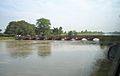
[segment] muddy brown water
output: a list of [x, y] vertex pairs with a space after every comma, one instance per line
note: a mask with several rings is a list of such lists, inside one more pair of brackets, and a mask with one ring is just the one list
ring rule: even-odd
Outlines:
[[0, 41], [0, 76], [90, 76], [91, 73], [95, 72], [97, 66], [95, 65], [98, 60], [100, 59], [104, 59], [105, 57], [105, 51], [108, 49], [107, 46], [100, 46], [99, 42], [91, 41], [29, 41], [31, 40], [25, 41], [20, 40], [22, 41], [12, 40], [14, 41]]

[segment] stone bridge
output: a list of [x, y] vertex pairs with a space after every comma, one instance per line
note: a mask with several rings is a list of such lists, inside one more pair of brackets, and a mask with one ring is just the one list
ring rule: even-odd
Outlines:
[[118, 40], [119, 39], [120, 41], [120, 36], [116, 36], [102, 35], [81, 35], [77, 36], [16, 36], [16, 40], [86, 40], [90, 41], [95, 40]]

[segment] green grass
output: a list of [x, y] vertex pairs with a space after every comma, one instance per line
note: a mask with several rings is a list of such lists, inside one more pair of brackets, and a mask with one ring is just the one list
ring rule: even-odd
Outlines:
[[0, 40], [15, 40], [15, 37], [0, 37]]

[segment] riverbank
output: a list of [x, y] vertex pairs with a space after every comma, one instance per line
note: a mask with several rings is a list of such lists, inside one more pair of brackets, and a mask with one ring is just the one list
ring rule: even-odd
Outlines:
[[15, 40], [15, 37], [0, 37], [0, 40]]

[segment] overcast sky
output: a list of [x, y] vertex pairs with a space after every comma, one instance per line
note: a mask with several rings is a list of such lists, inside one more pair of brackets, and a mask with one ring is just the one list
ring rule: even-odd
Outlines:
[[36, 19], [44, 17], [45, 18], [50, 19], [51, 23], [52, 23], [52, 27], [56, 27], [61, 26], [65, 29], [63, 30], [74, 30], [79, 31], [87, 29], [87, 30], [98, 31], [119, 31], [120, 29], [120, 0], [0, 0], [0, 27], [1, 29], [5, 29], [9, 22], [12, 21], [20, 20], [24, 20], [31, 23], [36, 23]]

